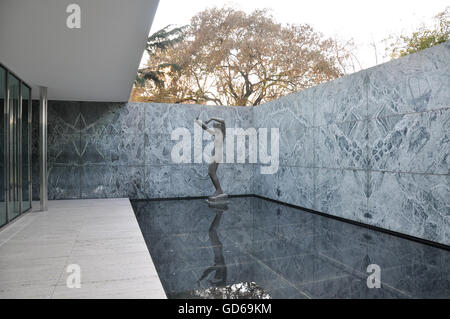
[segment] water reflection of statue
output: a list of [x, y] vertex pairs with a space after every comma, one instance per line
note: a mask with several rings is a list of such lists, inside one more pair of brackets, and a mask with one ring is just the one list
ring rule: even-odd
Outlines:
[[223, 253], [223, 246], [218, 236], [217, 232], [224, 210], [225, 212], [228, 208], [227, 204], [221, 205], [216, 204], [213, 206], [208, 206], [217, 213], [209, 229], [209, 236], [211, 243], [213, 247], [214, 259], [214, 265], [209, 267], [205, 270], [200, 278], [197, 282], [198, 284], [207, 277], [213, 272], [215, 272], [213, 280], [208, 280], [210, 284], [216, 287], [225, 286], [227, 277], [227, 269], [224, 258]]
[[[226, 129], [224, 120], [216, 118], [210, 118], [204, 123], [197, 118], [195, 122], [214, 137], [214, 145], [213, 156], [212, 161], [208, 168], [208, 173], [215, 188], [216, 189], [213, 195], [209, 197], [209, 201], [213, 201], [224, 200], [229, 196], [224, 193], [222, 189], [218, 178], [216, 174], [219, 164], [222, 160], [223, 154], [223, 145], [225, 137]], [[212, 129], [206, 125], [212, 121], [214, 121]]]

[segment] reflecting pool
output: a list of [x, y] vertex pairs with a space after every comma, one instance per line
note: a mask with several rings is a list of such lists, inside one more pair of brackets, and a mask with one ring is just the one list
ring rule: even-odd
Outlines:
[[450, 298], [450, 252], [444, 250], [322, 216], [255, 197], [229, 198], [228, 204], [211, 206], [203, 199], [146, 201], [132, 201], [137, 219], [168, 298]]

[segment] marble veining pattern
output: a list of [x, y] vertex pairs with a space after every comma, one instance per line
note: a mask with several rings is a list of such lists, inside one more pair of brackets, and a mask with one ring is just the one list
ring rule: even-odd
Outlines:
[[[207, 164], [176, 164], [171, 161], [171, 149], [175, 142], [171, 140], [171, 130], [183, 126], [193, 133], [193, 121], [196, 117], [205, 118], [213, 116], [225, 118], [228, 127], [236, 127], [249, 128], [253, 122], [252, 108], [171, 105], [144, 103], [77, 102], [65, 101], [49, 101], [48, 169], [49, 199], [126, 197], [137, 198], [203, 196], [210, 195], [212, 187], [207, 171]], [[223, 187], [231, 194], [254, 194], [253, 178], [256, 164], [248, 164], [248, 153], [246, 153], [247, 164], [237, 164], [231, 169], [230, 164], [222, 164], [218, 171]], [[33, 158], [38, 159], [38, 128], [37, 113], [38, 105], [35, 101], [34, 106], [33, 137]], [[39, 165], [37, 160], [33, 162], [34, 199], [38, 198]], [[209, 142], [204, 140], [203, 147]]]
[[[49, 199], [128, 196], [134, 198], [201, 196], [209, 195], [212, 189], [205, 164], [173, 164], [170, 158], [170, 134], [174, 128], [185, 127], [193, 134], [193, 118], [224, 117], [228, 127], [280, 128], [280, 168], [274, 175], [261, 175], [258, 164], [244, 164], [225, 164], [220, 166], [218, 173], [226, 190], [232, 194], [257, 194], [315, 210], [450, 245], [449, 224], [449, 174], [450, 42], [429, 49], [279, 99], [256, 107], [239, 107], [166, 104], [50, 101], [48, 118], [49, 162]], [[37, 103], [33, 101], [33, 198], [38, 197]]]
[[399, 172], [407, 172], [437, 174], [449, 174], [450, 160], [450, 108], [433, 111], [401, 115], [397, 115], [369, 120], [369, 159], [372, 169]]
[[434, 241], [445, 242], [449, 240], [448, 235], [450, 228], [450, 201], [449, 197], [450, 189], [450, 177], [446, 175], [407, 174], [401, 173], [377, 172], [370, 172], [368, 209], [374, 224], [381, 227]]
[[352, 121], [321, 126], [314, 129], [315, 136], [314, 145], [315, 166], [325, 168], [353, 168], [368, 169], [367, 156], [367, 140], [368, 136], [367, 131], [367, 121]]
[[450, 43], [448, 42], [429, 49], [377, 66], [366, 71], [369, 77], [368, 102], [368, 115], [372, 118], [395, 114], [402, 114], [414, 112], [420, 112], [450, 107], [450, 66], [448, 62], [450, 58]]
[[[450, 146], [449, 142], [450, 82], [450, 42], [440, 45], [367, 70], [362, 71], [302, 92], [298, 97], [303, 102], [296, 102], [294, 94], [255, 108], [255, 127], [280, 127], [280, 168], [277, 174], [270, 176], [256, 176], [254, 180], [258, 185], [255, 189], [263, 196], [349, 219], [449, 245], [450, 241], [450, 204], [449, 171]], [[313, 120], [311, 125], [295, 116], [299, 103], [313, 114], [305, 117]], [[301, 167], [308, 167], [308, 174], [297, 175], [288, 172]], [[312, 187], [311, 195], [306, 199], [301, 194]], [[308, 136], [304, 133], [308, 130], [312, 131]], [[313, 106], [306, 108], [308, 102]], [[308, 159], [304, 159], [308, 151]]]
[[314, 105], [315, 119], [314, 126], [320, 126], [339, 122], [364, 120], [367, 115], [367, 95], [368, 75], [363, 71], [317, 86], [314, 95]]

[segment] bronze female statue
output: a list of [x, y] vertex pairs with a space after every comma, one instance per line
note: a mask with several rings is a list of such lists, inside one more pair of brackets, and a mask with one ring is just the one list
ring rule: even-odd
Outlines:
[[[210, 118], [204, 123], [197, 118], [195, 122], [214, 137], [214, 146], [212, 162], [210, 164], [208, 168], [208, 173], [215, 188], [216, 189], [213, 195], [209, 197], [209, 202], [214, 202], [220, 200], [224, 200], [229, 196], [224, 193], [222, 189], [218, 178], [216, 174], [219, 163], [222, 162], [223, 152], [223, 146], [225, 138], [226, 128], [224, 119], [214, 118]], [[212, 129], [206, 125], [213, 121], [214, 121]]]

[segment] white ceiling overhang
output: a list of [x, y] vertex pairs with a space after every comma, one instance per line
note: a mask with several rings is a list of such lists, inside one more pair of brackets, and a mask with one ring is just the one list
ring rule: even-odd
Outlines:
[[[48, 98], [55, 100], [94, 101], [127, 101], [133, 84], [159, 0], [0, 0], [0, 62], [32, 86], [34, 99], [38, 97], [38, 86], [48, 87]], [[80, 9], [80, 28], [68, 28], [67, 19], [74, 11], [66, 12], [69, 4], [77, 4]]]

